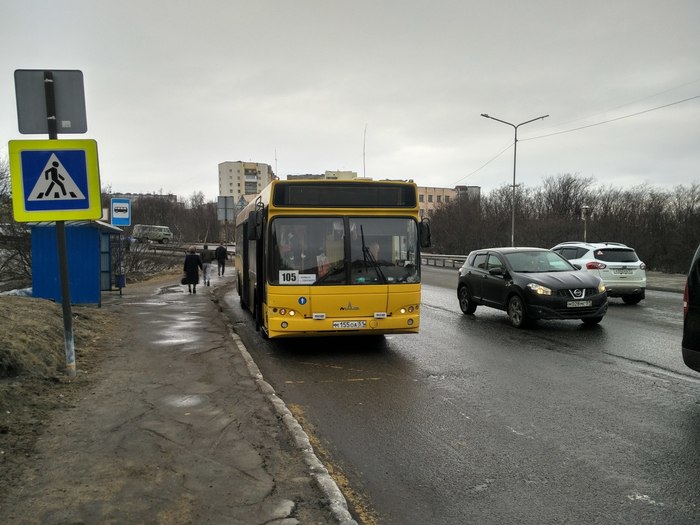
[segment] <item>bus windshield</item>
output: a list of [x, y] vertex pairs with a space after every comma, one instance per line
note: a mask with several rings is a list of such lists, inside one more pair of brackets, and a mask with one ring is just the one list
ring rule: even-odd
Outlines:
[[291, 285], [399, 284], [420, 282], [417, 260], [418, 237], [416, 221], [410, 218], [367, 217], [277, 217], [272, 220], [270, 231], [270, 265], [269, 280], [271, 284]]

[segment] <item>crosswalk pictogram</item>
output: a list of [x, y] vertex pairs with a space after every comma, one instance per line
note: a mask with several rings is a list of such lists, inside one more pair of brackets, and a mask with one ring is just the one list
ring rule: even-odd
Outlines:
[[52, 154], [42, 172], [39, 176], [35, 185], [28, 198], [29, 201], [50, 200], [83, 200], [85, 197], [56, 155]]

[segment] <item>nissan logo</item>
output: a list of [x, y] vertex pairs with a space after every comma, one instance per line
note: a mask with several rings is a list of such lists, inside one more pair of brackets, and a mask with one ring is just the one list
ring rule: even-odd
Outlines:
[[582, 289], [573, 289], [572, 292], [573, 297], [578, 298], [582, 298], [584, 295], [584, 290]]

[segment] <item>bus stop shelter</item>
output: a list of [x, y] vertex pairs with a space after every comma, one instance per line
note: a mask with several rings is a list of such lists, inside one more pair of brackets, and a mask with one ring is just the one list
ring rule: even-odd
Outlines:
[[[122, 233], [121, 229], [101, 221], [66, 221], [66, 235], [70, 296], [72, 304], [101, 304], [101, 292], [112, 290], [113, 279], [117, 281], [120, 289], [123, 285], [123, 275], [113, 275], [113, 269], [119, 267], [119, 261], [114, 260], [121, 255], [112, 248], [116, 243], [111, 242], [112, 237]], [[62, 302], [55, 223], [34, 223], [31, 228], [32, 250], [32, 296]]]

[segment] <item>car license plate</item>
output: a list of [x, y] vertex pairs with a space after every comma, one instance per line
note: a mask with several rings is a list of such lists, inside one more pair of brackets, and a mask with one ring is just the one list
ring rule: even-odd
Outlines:
[[629, 269], [613, 269], [613, 273], [615, 274], [626, 275], [633, 274], [633, 270]]
[[357, 329], [366, 327], [366, 321], [362, 320], [363, 321], [334, 321], [332, 325], [334, 329]]
[[568, 301], [567, 303], [567, 307], [569, 308], [588, 307], [592, 306], [592, 300], [583, 300], [579, 301]]

